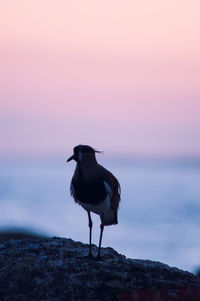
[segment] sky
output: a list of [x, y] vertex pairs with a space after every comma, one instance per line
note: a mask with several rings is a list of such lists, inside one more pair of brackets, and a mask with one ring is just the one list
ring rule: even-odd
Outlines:
[[200, 21], [199, 15], [200, 1], [172, 0], [167, 1], [153, 0], [130, 1], [106, 0], [99, 1], [93, 0], [76, 1], [58, 0], [0, 0], [0, 149], [0, 154], [20, 155], [27, 154], [50, 154], [68, 152], [77, 144], [89, 144], [110, 154], [132, 154], [198, 156], [200, 152]]

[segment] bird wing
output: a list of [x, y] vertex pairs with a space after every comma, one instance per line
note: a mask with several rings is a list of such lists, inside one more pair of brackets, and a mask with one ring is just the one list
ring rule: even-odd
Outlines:
[[[98, 175], [102, 177], [106, 183], [110, 186], [112, 193], [111, 200], [111, 204], [110, 206], [115, 210], [113, 211], [117, 211], [119, 206], [121, 190], [120, 185], [118, 181], [114, 175], [109, 171], [107, 169], [100, 165], [98, 165]], [[70, 187], [70, 192], [75, 202], [79, 203], [79, 201], [76, 197], [74, 188], [78, 179], [78, 171], [76, 168], [73, 176]]]
[[110, 186], [112, 191], [111, 206], [114, 209], [118, 209], [119, 204], [120, 200], [121, 188], [119, 182], [115, 176], [109, 171], [107, 169], [100, 165], [98, 165], [99, 169], [100, 172], [104, 179], [109, 185]]

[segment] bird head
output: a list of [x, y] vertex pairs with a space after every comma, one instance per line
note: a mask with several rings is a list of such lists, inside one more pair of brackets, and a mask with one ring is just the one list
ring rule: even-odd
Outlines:
[[96, 162], [95, 153], [101, 153], [101, 151], [98, 151], [94, 149], [90, 146], [86, 145], [79, 145], [75, 147], [74, 147], [73, 151], [73, 155], [69, 158], [68, 158], [67, 162], [74, 160], [78, 163], [80, 163], [89, 160], [95, 160]]

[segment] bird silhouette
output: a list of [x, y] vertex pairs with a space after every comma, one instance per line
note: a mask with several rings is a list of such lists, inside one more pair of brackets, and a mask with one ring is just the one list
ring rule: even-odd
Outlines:
[[90, 146], [86, 145], [79, 145], [73, 148], [73, 155], [66, 161], [68, 162], [72, 160], [76, 160], [76, 167], [71, 182], [70, 190], [73, 197], [76, 203], [80, 204], [88, 213], [89, 227], [90, 230], [89, 235], [89, 252], [88, 257], [93, 257], [92, 254], [91, 244], [92, 242], [92, 227], [93, 225], [91, 217], [91, 212], [95, 213], [99, 215], [101, 220], [100, 230], [100, 234], [98, 252], [97, 258], [100, 258], [101, 245], [104, 226], [110, 226], [108, 225], [118, 224], [118, 211], [120, 199], [120, 195], [121, 191], [119, 182], [113, 174], [102, 166], [97, 163], [95, 153], [101, 153]]

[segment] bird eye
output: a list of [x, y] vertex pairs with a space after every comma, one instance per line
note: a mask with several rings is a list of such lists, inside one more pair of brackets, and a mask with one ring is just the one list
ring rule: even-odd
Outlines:
[[79, 151], [78, 148], [79, 147], [75, 147], [73, 151], [75, 152], [73, 153], [77, 155]]

